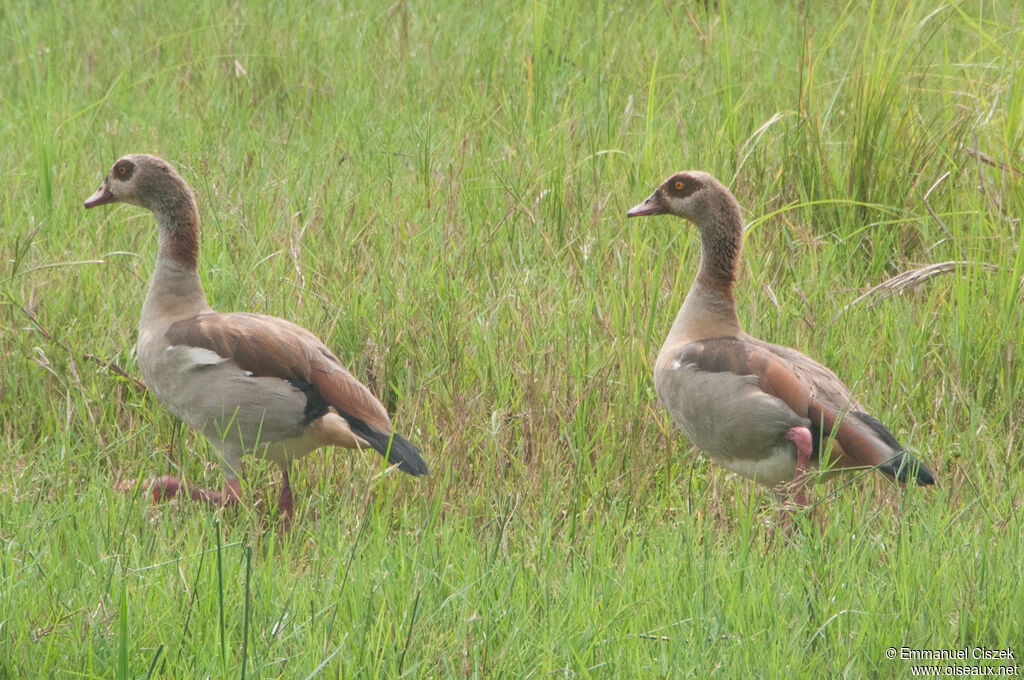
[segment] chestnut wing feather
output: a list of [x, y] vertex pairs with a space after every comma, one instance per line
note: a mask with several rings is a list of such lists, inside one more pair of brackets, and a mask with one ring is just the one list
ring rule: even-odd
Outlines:
[[391, 432], [390, 418], [380, 401], [343, 366], [339, 359], [312, 333], [290, 322], [275, 317], [245, 313], [207, 313], [176, 322], [167, 329], [166, 338], [170, 344], [201, 347], [233, 361], [242, 369], [260, 377], [275, 377], [311, 386], [328, 405], [332, 406], [343, 416], [358, 418], [385, 433]]
[[680, 352], [679, 361], [694, 364], [702, 370], [713, 372], [728, 371], [738, 375], [752, 375], [758, 378], [760, 388], [766, 393], [778, 398], [799, 416], [810, 420], [813, 446], [812, 460], [818, 458], [822, 443], [833, 437], [831, 458], [835, 467], [879, 466], [886, 473], [886, 465], [902, 448], [889, 433], [895, 448], [859, 417], [859, 407], [850, 395], [848, 389], [826, 368], [794, 350], [779, 347], [750, 338], [720, 337], [690, 343]]

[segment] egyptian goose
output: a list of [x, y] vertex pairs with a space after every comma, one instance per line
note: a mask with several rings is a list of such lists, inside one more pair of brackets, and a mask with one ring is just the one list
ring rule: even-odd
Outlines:
[[730, 191], [712, 176], [702, 171], [677, 172], [661, 184], [648, 198], [628, 211], [628, 217], [670, 214], [687, 219], [699, 228], [702, 248], [699, 270], [655, 362], [654, 379], [657, 396], [687, 438], [711, 459], [742, 476], [783, 493], [791, 483], [795, 486], [794, 501], [805, 506], [804, 475], [809, 465], [819, 463], [820, 452], [831, 444], [828, 469], [873, 467], [902, 482], [913, 480], [920, 485], [935, 484], [933, 474], [913, 457], [878, 420], [864, 412], [845, 385], [829, 370], [796, 350], [758, 340], [744, 332], [739, 323], [733, 291], [742, 244], [743, 224], [740, 207]]
[[[418, 448], [395, 431], [381, 402], [343, 366], [340, 360], [312, 333], [286, 320], [261, 314], [215, 312], [208, 304], [198, 272], [200, 220], [196, 199], [187, 182], [165, 161], [152, 155], [132, 154], [117, 160], [97, 191], [84, 203], [87, 208], [120, 201], [152, 210], [159, 226], [159, 247], [154, 273], [142, 308], [136, 358], [148, 387], [173, 414], [206, 437], [218, 452], [226, 479], [227, 493], [199, 488], [188, 489], [192, 498], [220, 505], [240, 499], [241, 455], [249, 452], [277, 463], [284, 474], [278, 507], [287, 521], [294, 511], [289, 475], [291, 461], [325, 445], [375, 449], [404, 472], [417, 476], [428, 472]], [[166, 476], [153, 480], [151, 489], [155, 500], [175, 496], [183, 485], [179, 478]]]

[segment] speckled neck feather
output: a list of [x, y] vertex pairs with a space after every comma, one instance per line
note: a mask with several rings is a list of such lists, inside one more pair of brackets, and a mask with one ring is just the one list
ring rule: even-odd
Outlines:
[[736, 277], [742, 245], [742, 230], [743, 224], [741, 212], [735, 200], [723, 190], [717, 190], [713, 201], [708, 201], [708, 211], [698, 225], [701, 236], [702, 251], [697, 280], [704, 285], [731, 296]]
[[200, 238], [200, 220], [196, 200], [187, 185], [179, 178], [180, 183], [173, 192], [166, 192], [153, 204], [152, 209], [160, 227], [159, 242], [159, 257], [172, 259], [188, 269], [197, 270]]

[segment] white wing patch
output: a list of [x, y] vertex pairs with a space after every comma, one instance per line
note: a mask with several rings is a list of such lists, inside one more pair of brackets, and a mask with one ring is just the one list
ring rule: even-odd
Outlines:
[[[184, 350], [184, 359], [188, 362], [196, 366], [211, 366], [220, 364], [229, 360], [211, 350], [199, 347], [189, 347]], [[167, 352], [177, 351], [182, 351], [182, 346], [171, 346], [166, 349]]]

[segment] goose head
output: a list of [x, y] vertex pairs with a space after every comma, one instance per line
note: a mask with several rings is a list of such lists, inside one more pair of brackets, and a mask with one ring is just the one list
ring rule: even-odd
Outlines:
[[650, 196], [627, 212], [627, 217], [636, 217], [665, 214], [671, 214], [701, 225], [707, 216], [716, 212], [725, 197], [730, 197], [729, 192], [710, 174], [699, 171], [682, 171], [674, 174], [664, 181]]
[[113, 165], [97, 191], [84, 202], [85, 208], [91, 208], [109, 203], [120, 202], [132, 204], [157, 212], [162, 205], [181, 199], [183, 195], [191, 198], [191, 193], [181, 176], [164, 160], [148, 154], [131, 154], [122, 157]]

